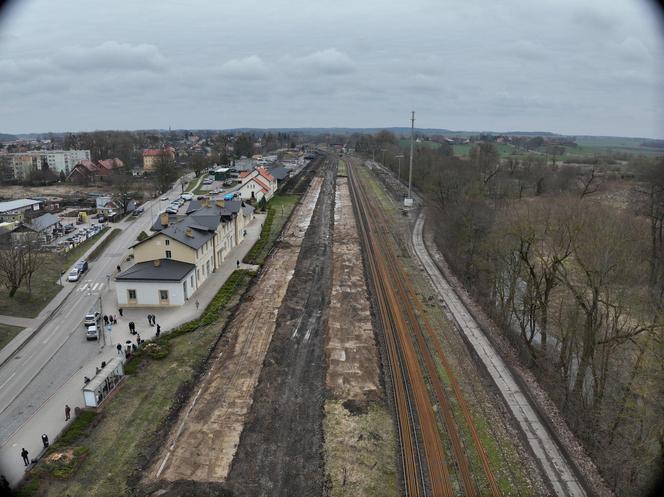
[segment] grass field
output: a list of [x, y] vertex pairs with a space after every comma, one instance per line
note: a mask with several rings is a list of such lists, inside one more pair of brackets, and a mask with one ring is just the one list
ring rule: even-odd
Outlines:
[[2, 324], [0, 324], [0, 350], [10, 342], [23, 328]]
[[[151, 446], [162, 436], [160, 432], [166, 423], [172, 406], [179, 400], [186, 399], [196, 372], [203, 364], [209, 351], [222, 331], [232, 307], [236, 304], [247, 287], [252, 274], [246, 271], [237, 271], [240, 277], [224, 307], [218, 311], [217, 318], [213, 323], [187, 333], [174, 333], [172, 339], [163, 334], [161, 340], [168, 340], [170, 353], [160, 361], [143, 357], [134, 374], [126, 378], [115, 396], [108, 401], [94, 428], [82, 430], [75, 436], [63, 433], [62, 438], [85, 455], [75, 471], [71, 471], [64, 480], [52, 478], [48, 466], [40, 462], [31, 473], [20, 495], [24, 497], [30, 496], [113, 497], [121, 495], [132, 495], [129, 478], [136, 475]], [[227, 285], [223, 285], [218, 295], [228, 291]], [[55, 447], [62, 449], [64, 444], [57, 441]]]
[[268, 214], [263, 226], [259, 240], [255, 244], [242, 261], [248, 264], [262, 264], [265, 260], [284, 225], [298, 201], [300, 197], [299, 195], [277, 195], [271, 199], [268, 205]]
[[[32, 318], [37, 316], [40, 312], [62, 288], [58, 283], [60, 272], [65, 271], [81, 257], [108, 229], [108, 227], [65, 254], [55, 253], [47, 253], [45, 259], [38, 272], [33, 275], [32, 284], [32, 293], [29, 293], [25, 285], [18, 290], [13, 298], [9, 298], [8, 291], [5, 287], [0, 289], [0, 314]], [[66, 274], [63, 278], [63, 284], [68, 284], [65, 280]]]

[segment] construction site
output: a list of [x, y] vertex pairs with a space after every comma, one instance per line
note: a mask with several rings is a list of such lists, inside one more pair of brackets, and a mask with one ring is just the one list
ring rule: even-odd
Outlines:
[[192, 495], [273, 496], [279, 495], [382, 496], [497, 496], [588, 495], [575, 464], [537, 409], [525, 395], [491, 346], [468, 333], [483, 335], [464, 303], [457, 297], [429, 256], [424, 257], [423, 216], [417, 206], [407, 210], [400, 205], [401, 185], [374, 164], [353, 157], [328, 154], [316, 161], [296, 186], [304, 192], [268, 258], [227, 323], [195, 387], [166, 427], [167, 435], [146, 463], [136, 490], [142, 495], [159, 496]]

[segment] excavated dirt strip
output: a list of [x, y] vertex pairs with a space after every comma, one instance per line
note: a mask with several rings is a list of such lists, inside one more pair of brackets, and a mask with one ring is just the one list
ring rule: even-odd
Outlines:
[[333, 249], [333, 275], [326, 349], [328, 360], [326, 383], [333, 398], [344, 400], [373, 400], [382, 396], [379, 374], [378, 351], [375, 341], [368, 294], [364, 273], [358, 232], [353, 212], [347, 178], [341, 176], [337, 181], [335, 203]]
[[311, 496], [322, 495], [324, 478], [322, 448], [322, 433], [325, 368], [324, 343], [331, 284], [331, 247], [336, 161], [327, 159], [322, 166], [323, 184], [316, 208], [303, 242], [298, 261], [283, 304], [277, 315], [276, 327], [255, 392], [254, 399], [226, 485], [234, 496]]
[[276, 249], [250, 292], [245, 299], [218, 346], [208, 372], [203, 378], [199, 389], [195, 390], [189, 403], [183, 410], [161, 452], [153, 464], [147, 476], [146, 481], [165, 480], [171, 482], [179, 480], [193, 480], [201, 482], [220, 482], [225, 480], [235, 453], [247, 413], [251, 407], [254, 389], [275, 328], [275, 318], [284, 298], [290, 280], [294, 273], [303, 240], [310, 223], [323, 181], [315, 177], [303, 200], [294, 212]]

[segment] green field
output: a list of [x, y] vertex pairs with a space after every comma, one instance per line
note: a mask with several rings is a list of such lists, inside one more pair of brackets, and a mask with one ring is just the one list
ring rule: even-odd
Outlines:
[[[40, 270], [33, 275], [32, 282], [32, 293], [28, 292], [25, 284], [17, 291], [13, 298], [9, 298], [8, 291], [5, 287], [0, 288], [0, 314], [22, 317], [34, 318], [52, 299], [62, 288], [58, 283], [60, 272], [65, 271], [81, 257], [108, 229], [108, 227], [96, 235], [64, 254], [50, 252], [46, 254], [43, 262], [40, 266]], [[63, 285], [72, 285], [66, 281], [66, 275], [63, 275]]]

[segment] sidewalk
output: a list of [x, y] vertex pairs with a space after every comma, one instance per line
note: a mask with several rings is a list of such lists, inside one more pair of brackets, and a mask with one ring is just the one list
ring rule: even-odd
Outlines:
[[[10, 320], [14, 320], [18, 323], [23, 322], [27, 323], [27, 327], [23, 330], [10, 342], [5, 347], [0, 350], [0, 368], [4, 365], [17, 351], [21, 349], [26, 342], [40, 330], [43, 325], [62, 304], [69, 295], [76, 289], [76, 285], [64, 285], [56, 295], [42, 310], [36, 318], [17, 318], [9, 316], [0, 316], [0, 322], [7, 324], [14, 325]], [[80, 257], [85, 260], [91, 252], [101, 243], [105, 240], [115, 226], [111, 226], [111, 228]], [[14, 326], [26, 326], [26, 324], [17, 324]]]
[[[156, 314], [156, 321], [161, 327], [162, 334], [193, 319], [202, 313], [229, 276], [236, 268], [236, 261], [242, 260], [260, 236], [261, 227], [265, 218], [264, 214], [257, 214], [252, 222], [247, 228], [247, 235], [243, 241], [231, 251], [222, 265], [189, 300], [185, 305], [161, 310], [150, 308], [125, 310], [121, 318], [118, 312], [114, 283], [104, 291], [103, 300], [104, 314], [116, 315], [118, 324], [113, 327], [111, 332], [105, 332], [106, 341], [101, 340], [97, 357], [75, 373], [41, 406], [37, 410], [30, 419], [14, 432], [0, 448], [0, 469], [12, 486], [18, 483], [24, 475], [25, 468], [20, 455], [23, 446], [28, 450], [30, 459], [37, 457], [43, 449], [41, 439], [43, 433], [47, 434], [52, 444], [68, 423], [64, 418], [64, 407], [67, 403], [72, 410], [72, 420], [75, 407], [84, 407], [82, 391], [84, 375], [92, 378], [95, 374], [95, 368], [105, 361], [117, 356], [116, 344], [122, 343], [124, 347], [127, 341], [135, 343], [135, 336], [130, 335], [128, 325], [129, 321], [134, 321], [138, 332], [144, 341], [154, 337], [157, 328], [148, 326], [147, 313]], [[256, 267], [240, 263], [241, 268], [255, 269]], [[200, 304], [198, 310], [195, 305], [197, 299]]]

